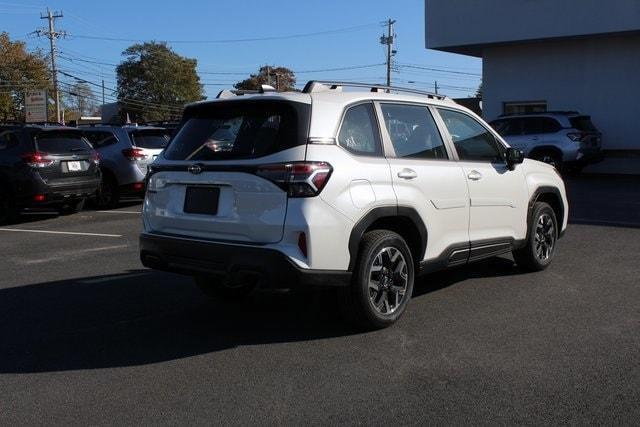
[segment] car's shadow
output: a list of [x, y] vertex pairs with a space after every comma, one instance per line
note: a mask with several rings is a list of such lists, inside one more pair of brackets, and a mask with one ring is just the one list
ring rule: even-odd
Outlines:
[[[29, 373], [141, 365], [209, 353], [245, 345], [312, 340], [358, 333], [356, 329], [347, 325], [339, 314], [334, 293], [330, 291], [306, 293], [271, 292], [263, 291], [241, 303], [231, 304], [211, 301], [202, 296], [189, 278], [146, 270], [139, 270], [116, 276], [100, 276], [27, 285], [0, 290], [0, 373]], [[420, 279], [414, 293], [415, 299], [471, 277], [515, 274], [513, 263], [505, 259], [494, 259], [482, 264], [445, 273], [433, 274]]]

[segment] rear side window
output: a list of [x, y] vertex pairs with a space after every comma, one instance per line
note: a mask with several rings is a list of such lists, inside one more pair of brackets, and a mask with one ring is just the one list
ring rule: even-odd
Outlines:
[[487, 129], [476, 120], [471, 117], [459, 112], [445, 109], [438, 109], [443, 120], [451, 136], [460, 160], [491, 162], [503, 162], [505, 149]]
[[535, 134], [556, 133], [562, 128], [558, 121], [552, 118], [546, 117], [528, 117], [523, 119], [523, 133], [527, 135], [530, 134]]
[[384, 119], [397, 158], [438, 159], [449, 159], [442, 139], [435, 122], [428, 108], [423, 106], [382, 103], [381, 107]]
[[114, 144], [118, 142], [115, 136], [111, 132], [101, 131], [85, 131], [84, 135], [94, 148], [102, 148], [109, 145]]
[[161, 149], [166, 146], [170, 138], [170, 132], [160, 129], [146, 129], [142, 130], [137, 130], [130, 132], [130, 137], [134, 146], [142, 148], [153, 149]]
[[196, 106], [186, 111], [183, 125], [165, 150], [164, 158], [171, 160], [225, 160], [258, 158], [297, 146], [306, 144], [308, 133], [310, 105], [283, 101], [252, 100], [244, 101], [225, 101]]
[[43, 131], [33, 134], [33, 138], [35, 150], [53, 154], [63, 154], [78, 151], [88, 151], [92, 149], [92, 147], [79, 131], [55, 130], [51, 130], [49, 131]]
[[597, 130], [591, 121], [590, 116], [579, 116], [575, 117], [570, 117], [569, 119], [572, 127], [578, 130], [588, 132], [593, 132]]
[[374, 114], [373, 104], [369, 103], [365, 103], [349, 108], [345, 114], [338, 137], [338, 143], [347, 150], [357, 155], [381, 156], [382, 152], [379, 134]]
[[14, 147], [18, 145], [19, 141], [18, 137], [15, 132], [11, 131], [7, 131], [1, 132], [0, 130], [0, 151], [9, 149]]

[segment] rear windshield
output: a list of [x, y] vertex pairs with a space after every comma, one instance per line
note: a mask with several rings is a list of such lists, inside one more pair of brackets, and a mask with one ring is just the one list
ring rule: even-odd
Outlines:
[[81, 132], [64, 130], [52, 130], [48, 131], [41, 131], [32, 135], [35, 147], [35, 150], [53, 154], [62, 154], [79, 151], [88, 151], [92, 149], [91, 146], [83, 136]]
[[185, 112], [184, 123], [165, 151], [164, 157], [170, 160], [225, 160], [258, 158], [306, 143], [309, 122], [310, 106], [305, 104], [284, 101], [262, 100], [249, 100], [245, 101], [226, 101], [193, 107]]
[[570, 117], [569, 119], [572, 127], [578, 130], [583, 131], [598, 131], [592, 123], [590, 116], [578, 116], [576, 117]]
[[134, 146], [142, 148], [153, 149], [161, 149], [166, 146], [170, 138], [170, 132], [162, 129], [146, 129], [142, 130], [135, 130], [129, 133]]

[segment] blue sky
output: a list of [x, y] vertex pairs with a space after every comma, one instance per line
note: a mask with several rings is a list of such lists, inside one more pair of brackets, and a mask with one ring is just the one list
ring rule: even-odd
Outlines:
[[[268, 2], [252, 0], [171, 1], [61, 0], [44, 3], [38, 1], [0, 0], [0, 31], [7, 31], [13, 39], [25, 39], [30, 49], [40, 48], [48, 50], [48, 40], [28, 34], [47, 22], [38, 18], [47, 7], [64, 12], [64, 18], [57, 20], [57, 28], [67, 30], [68, 36], [59, 41], [60, 70], [96, 83], [104, 78], [108, 88], [115, 87], [115, 67], [96, 62], [115, 64], [121, 61], [121, 53], [132, 41], [90, 39], [85, 36], [118, 39], [187, 41], [188, 43], [169, 43], [178, 54], [198, 59], [198, 69], [209, 96], [254, 72], [263, 64], [284, 65], [298, 72], [378, 64], [385, 62], [385, 51], [378, 39], [385, 29], [381, 23], [388, 18], [395, 19], [397, 72], [393, 72], [393, 85], [433, 90], [433, 82], [437, 80], [442, 92], [456, 98], [473, 94], [480, 81], [481, 59], [424, 49], [424, 0], [403, 0], [389, 1], [285, 0]], [[296, 74], [300, 87], [309, 79], [353, 80], [383, 83], [385, 74], [384, 65], [377, 65], [366, 68]], [[320, 35], [287, 39], [228, 43], [190, 43], [194, 41], [240, 39], [315, 33], [347, 28], [351, 30]]]

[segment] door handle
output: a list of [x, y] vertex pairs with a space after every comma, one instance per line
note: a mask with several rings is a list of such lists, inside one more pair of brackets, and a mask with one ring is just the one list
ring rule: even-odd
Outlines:
[[417, 173], [413, 170], [408, 168], [404, 168], [396, 174], [400, 178], [409, 180], [417, 178]]
[[472, 170], [468, 175], [468, 179], [475, 181], [477, 181], [481, 179], [482, 178], [482, 174], [478, 171], [476, 170]]

